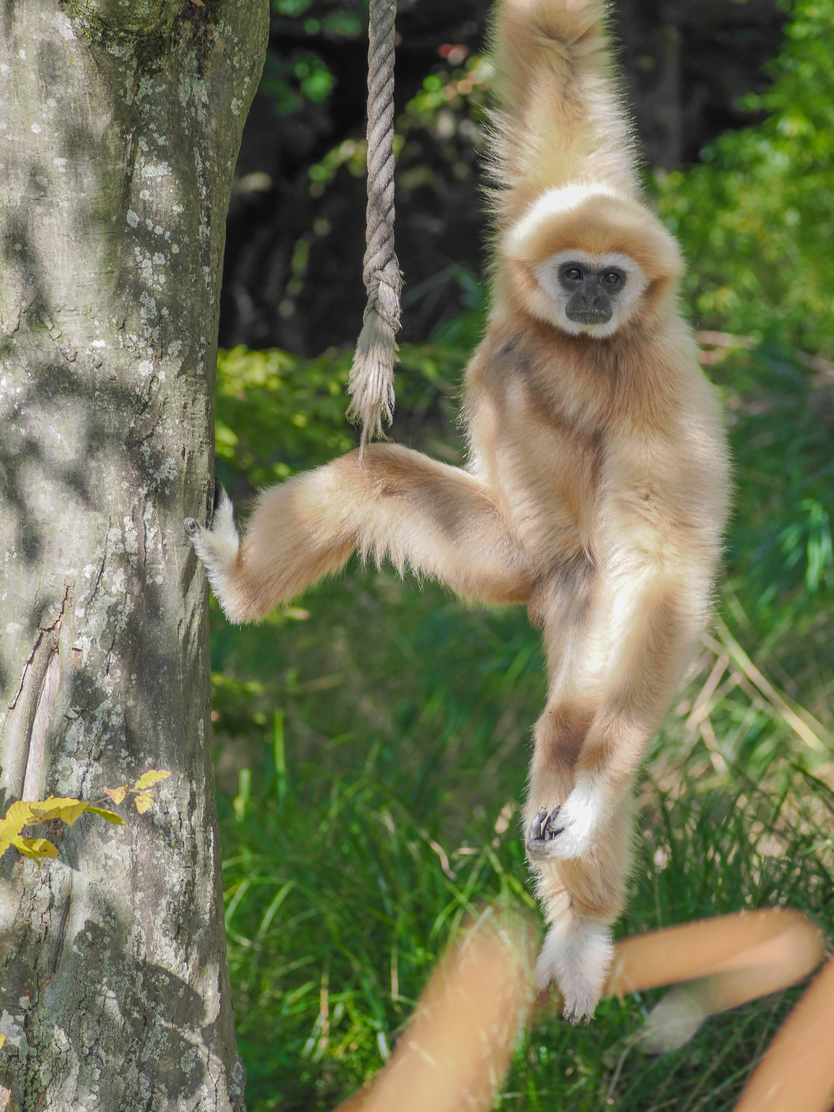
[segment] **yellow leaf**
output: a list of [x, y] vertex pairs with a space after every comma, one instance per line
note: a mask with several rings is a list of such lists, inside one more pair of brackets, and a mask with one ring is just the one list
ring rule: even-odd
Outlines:
[[47, 839], [41, 838], [32, 839], [23, 837], [20, 841], [24, 842], [28, 849], [40, 856], [45, 856], [50, 858], [54, 858], [58, 856], [58, 849], [52, 842]]
[[4, 819], [0, 820], [0, 856], [4, 853], [20, 834], [23, 826], [42, 820], [33, 815], [30, 804], [24, 801], [16, 801], [10, 805]]
[[104, 789], [106, 795], [116, 804], [121, 804], [124, 800], [128, 790], [128, 786], [122, 786], [115, 789]]
[[0, 1034], [0, 1047], [1, 1049], [6, 1040], [6, 1036], [2, 1034]]
[[141, 776], [134, 786], [134, 790], [141, 791], [151, 787], [159, 781], [169, 777], [171, 771], [163, 770], [150, 770]]
[[111, 823], [119, 825], [124, 825], [124, 819], [119, 815], [115, 813], [92, 805], [88, 805], [87, 810], [92, 813], [104, 818]]
[[149, 810], [153, 804], [153, 800], [149, 791], [144, 791], [136, 794], [135, 797], [135, 804], [138, 812], [142, 814]]
[[23, 801], [16, 801], [10, 805], [2, 822], [4, 824], [9, 824], [9, 828], [16, 826], [18, 832], [25, 825], [32, 822], [43, 821], [32, 816], [31, 803]]
[[33, 821], [48, 821], [58, 819], [71, 826], [88, 807], [86, 803], [74, 798], [49, 797], [44, 801], [34, 801], [29, 804], [32, 814], [38, 817]]
[[54, 858], [58, 856], [58, 849], [46, 839], [34, 839], [19, 837], [13, 837], [11, 842], [22, 854], [34, 860], [40, 867], [40, 858], [45, 857]]

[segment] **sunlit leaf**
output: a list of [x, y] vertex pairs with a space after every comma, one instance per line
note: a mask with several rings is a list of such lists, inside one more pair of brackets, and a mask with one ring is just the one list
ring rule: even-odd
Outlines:
[[15, 825], [18, 830], [23, 826], [34, 821], [43, 821], [33, 816], [32, 811], [32, 803], [23, 800], [13, 802], [9, 807], [1, 824], [8, 824], [9, 828]]
[[37, 817], [37, 821], [50, 821], [58, 819], [71, 826], [89, 807], [86, 803], [74, 798], [49, 797], [44, 801], [38, 801], [30, 804], [32, 814]]
[[58, 849], [49, 840], [41, 838], [34, 839], [21, 837], [12, 838], [10, 843], [16, 847], [21, 854], [33, 860], [40, 866], [41, 859], [45, 857], [54, 858], [58, 856]]
[[134, 786], [134, 790], [142, 791], [167, 778], [172, 774], [167, 770], [149, 770], [141, 776]]
[[153, 805], [153, 797], [149, 791], [145, 791], [139, 793], [134, 796], [134, 799], [137, 811], [142, 814], [148, 811]]

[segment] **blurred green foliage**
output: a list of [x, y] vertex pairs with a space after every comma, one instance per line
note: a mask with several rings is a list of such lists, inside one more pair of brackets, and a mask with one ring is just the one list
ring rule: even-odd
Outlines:
[[803, 350], [834, 355], [834, 270], [830, 245], [834, 234], [834, 0], [793, 0], [783, 51], [770, 67], [774, 83], [764, 95], [747, 97], [745, 107], [768, 114], [763, 123], [725, 135], [703, 153], [703, 166], [674, 172], [656, 184], [661, 215], [680, 239], [690, 263], [686, 292], [700, 324], [782, 343]]
[[[295, 48], [287, 57], [268, 54], [260, 87], [271, 99], [274, 110], [281, 116], [297, 111], [304, 101], [319, 103], [331, 94], [335, 86], [334, 75], [325, 61], [315, 49]], [[322, 35], [330, 39], [353, 39], [363, 34], [367, 20], [368, 0], [304, 0], [272, 0], [273, 27], [277, 32], [289, 28], [295, 33], [310, 36], [311, 40]]]
[[[240, 1045], [249, 1075], [247, 1098], [252, 1112], [329, 1109], [385, 1062], [438, 955], [457, 927], [487, 901], [529, 906], [533, 902], [517, 827], [532, 728], [545, 696], [540, 640], [520, 608], [474, 610], [461, 607], [433, 583], [402, 582], [383, 570], [354, 566], [257, 627], [231, 628], [212, 607], [215, 729], [230, 951]], [[761, 124], [720, 140], [699, 167], [671, 175], [657, 186], [662, 214], [682, 239], [692, 262], [687, 293], [699, 325], [735, 335], [710, 336], [711, 372], [724, 397], [736, 467], [736, 494], [716, 627], [651, 752], [638, 797], [641, 849], [622, 935], [741, 908], [790, 904], [832, 928], [832, 774], [834, 597], [833, 512], [834, 369], [821, 357], [834, 343], [828, 240], [832, 217], [834, 121], [834, 0], [797, 0]], [[516, 1056], [498, 1108], [730, 1110], [750, 1070], [798, 993], [796, 989], [709, 1021], [689, 1045], [655, 1060], [639, 1051], [640, 1024], [658, 994], [603, 1003], [590, 1029], [573, 1029], [545, 1010]], [[278, 351], [222, 353], [217, 377], [217, 473], [241, 502], [256, 489], [345, 452], [357, 442], [343, 417], [350, 352], [329, 351], [307, 362]], [[396, 438], [453, 462], [464, 450], [455, 420], [462, 371], [483, 319], [483, 293], [464, 273], [454, 273], [471, 310], [445, 323], [430, 342], [401, 351]], [[446, 79], [429, 82], [407, 111], [441, 129], [440, 116], [478, 62]], [[331, 182], [339, 164], [362, 170], [360, 144], [322, 161], [318, 184]]]
[[287, 60], [268, 55], [266, 61], [260, 87], [271, 96], [274, 109], [280, 116], [297, 111], [301, 97], [315, 103], [325, 99], [334, 88], [334, 77], [324, 61], [314, 52], [297, 52], [292, 58]]

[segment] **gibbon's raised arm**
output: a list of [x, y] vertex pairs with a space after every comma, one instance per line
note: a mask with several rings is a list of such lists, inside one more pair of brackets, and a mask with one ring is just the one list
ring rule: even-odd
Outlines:
[[402, 447], [373, 445], [263, 493], [241, 543], [227, 498], [219, 502], [211, 531], [189, 518], [185, 525], [226, 613], [235, 621], [254, 619], [343, 565], [352, 551], [439, 579], [465, 598], [496, 603], [524, 602], [545, 640], [549, 675], [547, 703], [537, 724], [524, 818], [525, 843], [549, 929], [535, 971], [540, 991], [555, 980], [573, 1022], [591, 1017], [612, 961], [611, 926], [622, 910], [630, 861], [632, 784], [649, 739], [663, 719], [709, 613], [728, 499], [728, 460], [720, 406], [697, 361], [697, 347], [677, 305], [683, 262], [675, 239], [639, 198], [632, 135], [613, 74], [604, 5], [598, 0], [502, 0], [493, 19], [498, 98], [492, 160], [494, 232], [491, 309], [487, 331], [465, 374], [465, 413], [470, 457], [467, 470], [452, 468]]
[[496, 132], [488, 163], [497, 188], [492, 200], [500, 228], [519, 218], [543, 191], [593, 181], [636, 199], [639, 194], [633, 124], [623, 106], [619, 79], [614, 70], [607, 21], [607, 5], [594, 0], [573, 3], [548, 0], [510, 0], [495, 6], [492, 21], [492, 53], [495, 69], [492, 90], [497, 106], [491, 116]]

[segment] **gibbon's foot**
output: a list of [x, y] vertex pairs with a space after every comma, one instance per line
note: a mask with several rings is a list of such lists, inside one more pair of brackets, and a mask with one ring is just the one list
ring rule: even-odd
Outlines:
[[[213, 500], [212, 507], [212, 520], [225, 495], [222, 485], [219, 479], [215, 479]], [[191, 537], [198, 535], [202, 528], [196, 520], [192, 517], [188, 517], [184, 519], [184, 528], [188, 536]]]
[[538, 994], [542, 997], [553, 979], [557, 984], [564, 1000], [563, 1014], [573, 1025], [589, 1023], [604, 987], [613, 957], [614, 950], [608, 925], [599, 921], [577, 917], [570, 913], [550, 927], [537, 962], [535, 978]]
[[234, 513], [232, 503], [221, 487], [215, 504], [210, 528], [203, 527], [192, 517], [184, 518], [184, 529], [191, 542], [197, 556], [205, 567], [214, 592], [229, 619], [235, 623], [258, 615], [241, 603], [240, 593], [235, 584], [235, 571], [238, 560], [240, 542], [234, 522]]
[[224, 571], [236, 558], [240, 542], [234, 522], [234, 513], [232, 504], [219, 482], [215, 486], [215, 497], [210, 527], [203, 527], [192, 517], [185, 518], [183, 523], [186, 534], [191, 538], [197, 555], [207, 567], [211, 579], [213, 572]]

